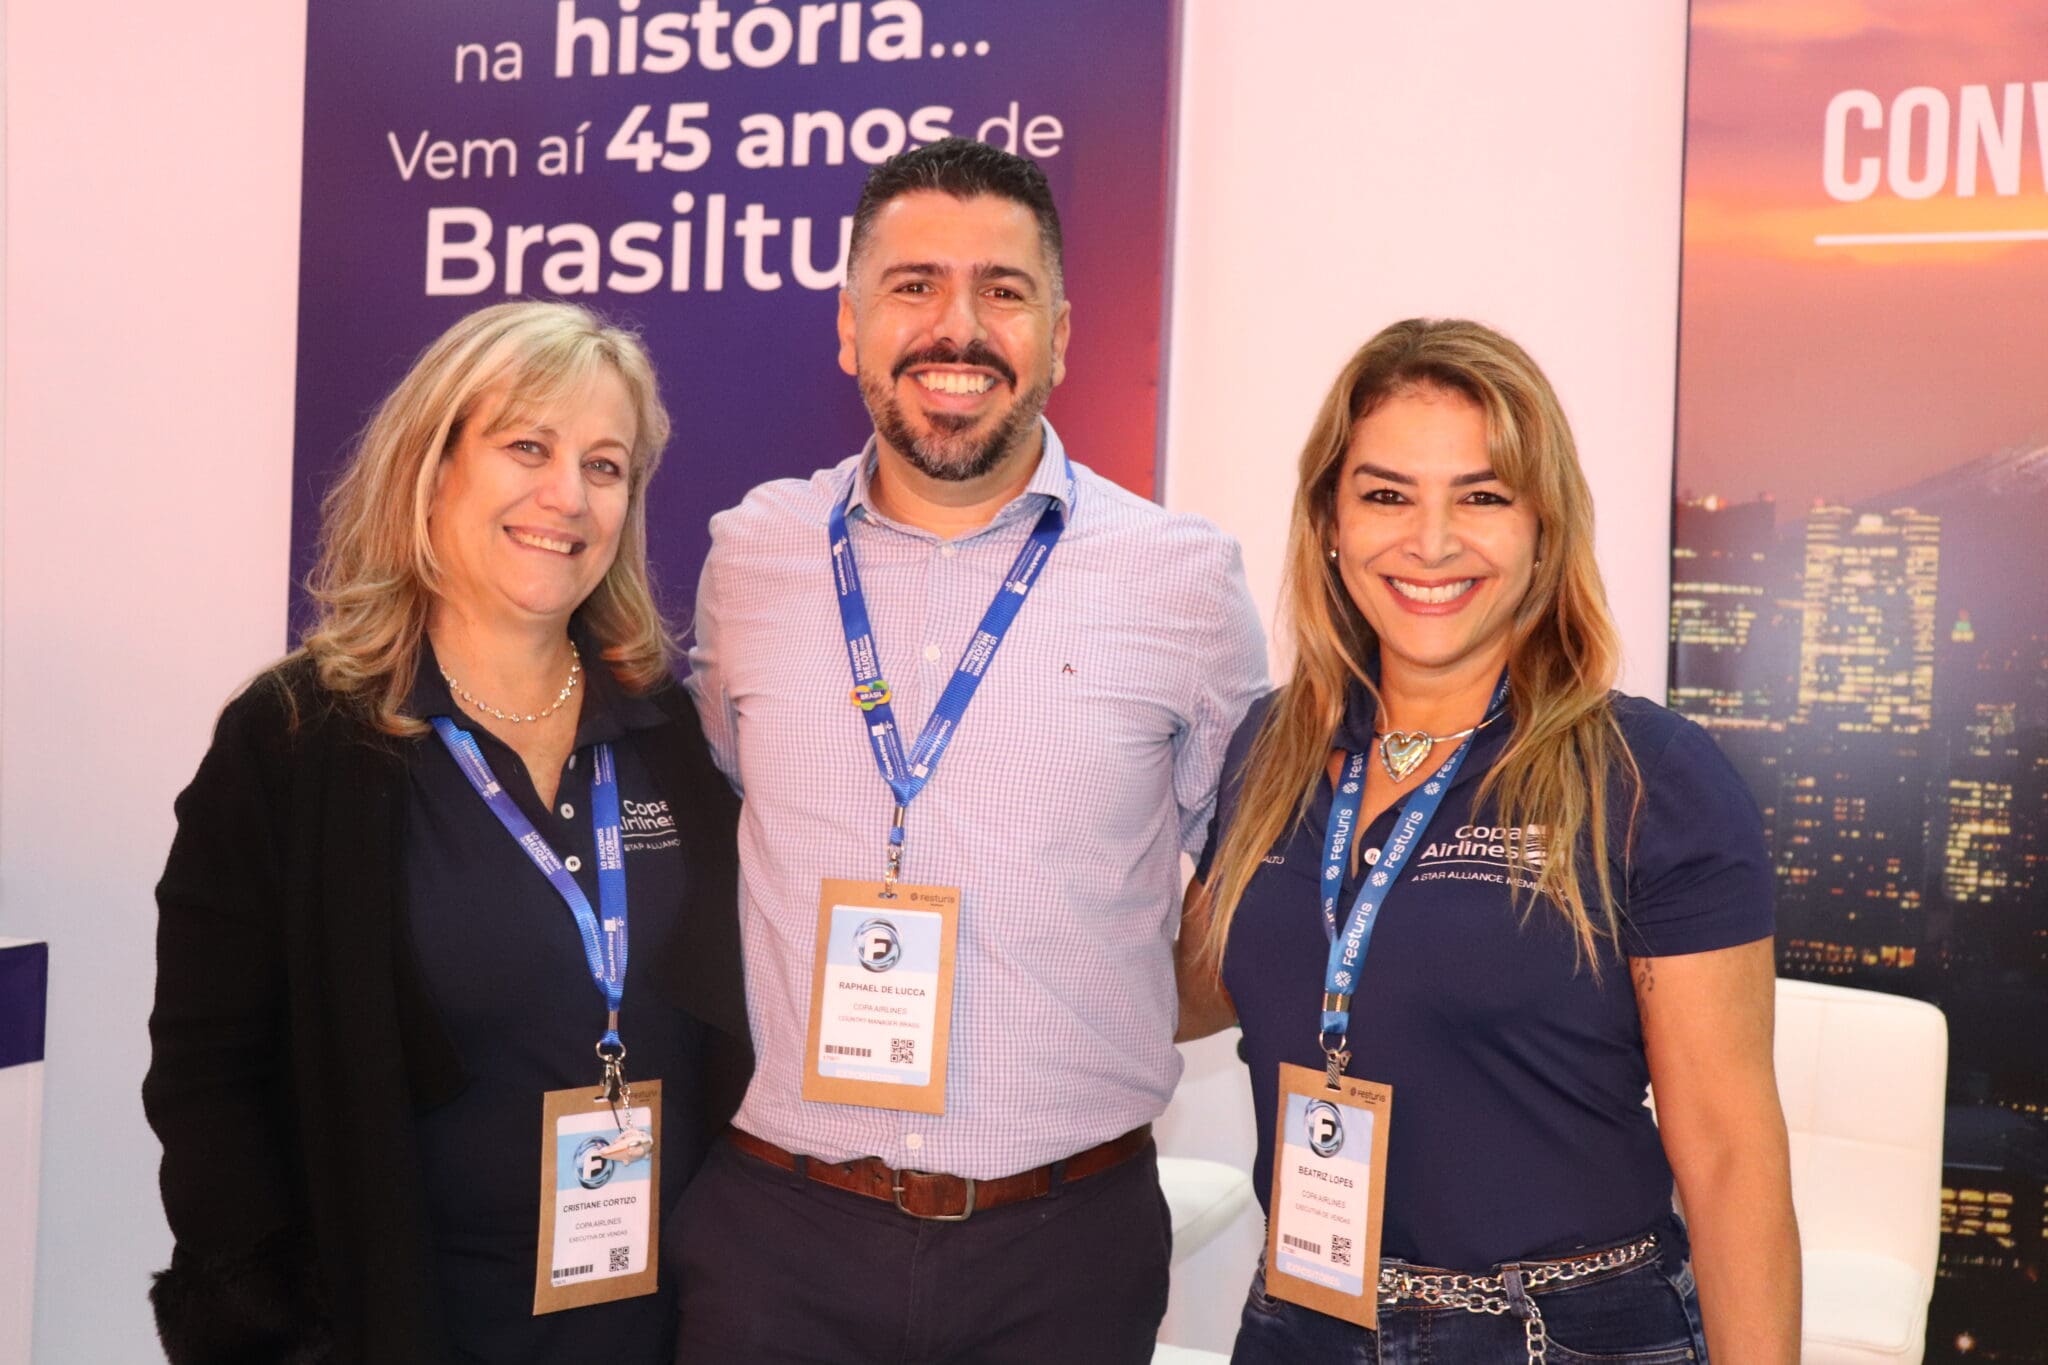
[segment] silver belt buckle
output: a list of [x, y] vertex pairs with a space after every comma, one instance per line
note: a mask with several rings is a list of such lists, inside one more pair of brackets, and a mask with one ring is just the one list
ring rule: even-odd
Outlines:
[[976, 1197], [976, 1181], [972, 1178], [961, 1178], [965, 1185], [966, 1197], [964, 1210], [957, 1214], [920, 1214], [908, 1209], [903, 1202], [905, 1187], [904, 1176], [929, 1176], [942, 1173], [934, 1173], [905, 1168], [900, 1168], [893, 1175], [892, 1190], [895, 1206], [899, 1211], [909, 1216], [927, 1221], [950, 1222], [963, 1222], [969, 1219], [975, 1211]]

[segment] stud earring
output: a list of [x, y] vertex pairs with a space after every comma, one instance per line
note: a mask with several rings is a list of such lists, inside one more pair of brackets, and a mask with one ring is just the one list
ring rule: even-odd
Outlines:
[[1336, 548], [1331, 548], [1326, 551], [1327, 558], [1333, 561], [1337, 560], [1338, 554]]

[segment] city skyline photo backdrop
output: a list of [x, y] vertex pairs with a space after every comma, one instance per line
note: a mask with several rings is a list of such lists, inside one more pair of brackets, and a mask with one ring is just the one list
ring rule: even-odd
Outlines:
[[1671, 705], [1708, 727], [1751, 784], [1764, 814], [1778, 881], [1780, 975], [1913, 995], [1943, 1008], [1951, 1035], [1938, 1275], [1928, 1332], [1928, 1361], [2048, 1361], [2048, 811], [2048, 602], [2038, 545], [2048, 504], [2048, 326], [2048, 16], [1992, 0], [1947, 4], [1868, 0], [1694, 0], [1689, 77], [1673, 570]]

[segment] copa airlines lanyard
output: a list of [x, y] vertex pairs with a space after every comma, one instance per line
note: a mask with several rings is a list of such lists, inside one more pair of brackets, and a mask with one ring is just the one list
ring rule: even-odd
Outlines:
[[593, 911], [588, 899], [555, 851], [496, 780], [473, 736], [444, 716], [434, 716], [430, 722], [474, 789], [566, 903], [578, 928], [590, 974], [605, 999], [608, 1012], [607, 1027], [595, 1049], [604, 1066], [604, 1088], [608, 1099], [630, 1098], [621, 1067], [626, 1051], [617, 1029], [628, 963], [629, 931], [626, 878], [622, 854], [620, 806], [614, 758], [609, 743], [595, 745], [590, 800], [597, 858], [601, 915]]
[[[1046, 508], [989, 606], [906, 759], [894, 719], [890, 686], [880, 675], [879, 656], [847, 528], [847, 510], [854, 494], [850, 487], [847, 497], [833, 507], [828, 528], [838, 602], [854, 684], [853, 701], [859, 706], [878, 767], [896, 802], [888, 838], [883, 894], [893, 896], [902, 861], [905, 817], [910, 803], [928, 783], [996, 653], [1065, 528], [1066, 514], [1057, 498]], [[1066, 503], [1074, 501], [1075, 483], [1070, 466], [1066, 470]]]
[[[1350, 1058], [1346, 1042], [1351, 1001], [1380, 911], [1405, 866], [1408, 855], [1435, 816], [1443, 798], [1476, 737], [1469, 735], [1431, 777], [1415, 792], [1361, 887], [1343, 929], [1339, 933], [1338, 908], [1348, 851], [1362, 802], [1369, 748], [1345, 756], [1328, 820], [1321, 886], [1321, 908], [1331, 945], [1326, 965], [1319, 1043], [1325, 1054], [1329, 1085], [1334, 1089]], [[1489, 721], [1498, 715], [1507, 695], [1508, 679], [1504, 670], [1486, 712]]]

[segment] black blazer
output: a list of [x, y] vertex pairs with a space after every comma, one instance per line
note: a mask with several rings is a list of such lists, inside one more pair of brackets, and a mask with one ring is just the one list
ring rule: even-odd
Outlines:
[[[160, 1185], [176, 1248], [151, 1293], [161, 1337], [172, 1362], [440, 1362], [448, 1349], [430, 1293], [427, 1230], [412, 1158], [414, 1111], [454, 1096], [466, 1078], [418, 973], [402, 923], [402, 846], [407, 774], [404, 746], [336, 706], [301, 655], [261, 676], [225, 709], [197, 775], [176, 802], [178, 829], [159, 887], [158, 978], [143, 1104], [164, 1149]], [[709, 1137], [730, 1121], [752, 1070], [736, 904], [736, 797], [711, 760], [692, 706], [680, 686], [666, 685], [654, 697], [672, 723], [628, 735], [676, 816], [689, 871], [682, 931], [672, 936], [658, 978], [671, 1003], [709, 1024], [700, 1107]]]

